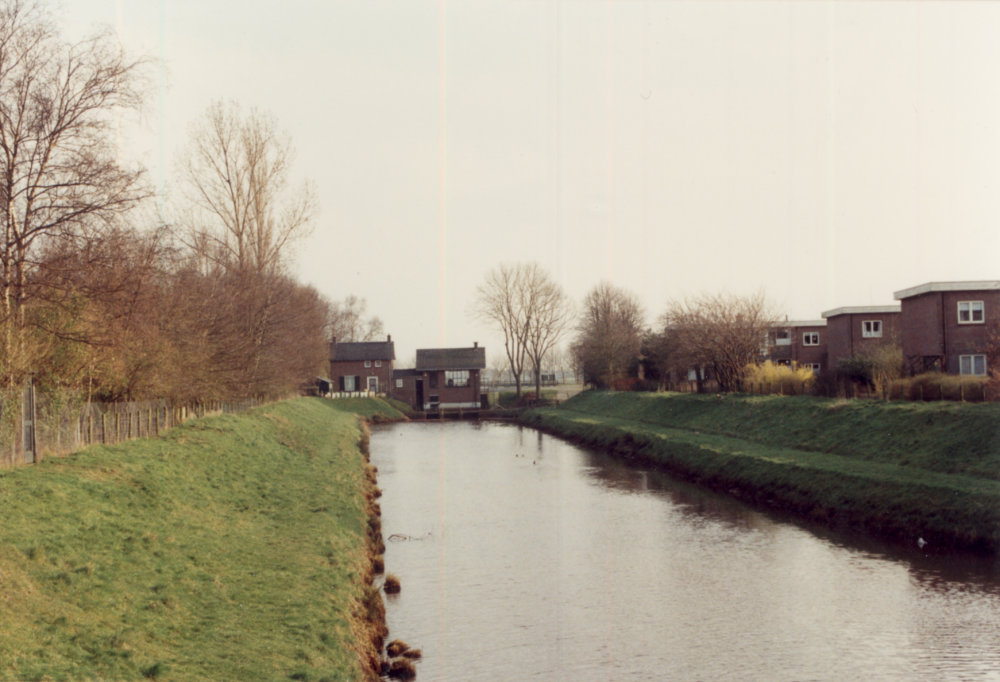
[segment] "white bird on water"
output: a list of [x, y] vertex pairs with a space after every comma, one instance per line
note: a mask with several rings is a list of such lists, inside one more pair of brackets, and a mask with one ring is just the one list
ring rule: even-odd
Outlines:
[[918, 547], [922, 549], [927, 543], [921, 536], [917, 541]]

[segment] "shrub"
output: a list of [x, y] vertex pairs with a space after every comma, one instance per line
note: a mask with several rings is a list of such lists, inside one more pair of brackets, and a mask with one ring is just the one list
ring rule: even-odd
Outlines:
[[808, 368], [786, 366], [767, 361], [761, 365], [748, 365], [744, 382], [744, 390], [749, 391], [752, 385], [772, 393], [780, 392], [788, 394], [805, 392], [815, 379], [814, 373]]
[[872, 362], [869, 358], [857, 355], [845, 358], [841, 358], [838, 362], [835, 370], [839, 379], [856, 383], [862, 383], [868, 385], [872, 384]]
[[983, 400], [988, 379], [981, 377], [948, 375], [935, 372], [928, 372], [908, 378], [894, 380], [889, 389], [890, 397], [909, 400], [963, 400], [971, 402], [978, 402]]

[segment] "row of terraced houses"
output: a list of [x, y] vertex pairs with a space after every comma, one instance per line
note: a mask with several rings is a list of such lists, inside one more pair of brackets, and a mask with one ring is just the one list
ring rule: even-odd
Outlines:
[[823, 312], [820, 320], [786, 321], [776, 328], [769, 340], [769, 357], [775, 362], [809, 367], [816, 371], [836, 367], [840, 360], [862, 353], [871, 345], [889, 341], [901, 343], [908, 373], [915, 374], [928, 371], [985, 376], [987, 372], [986, 339], [1000, 324], [1000, 281], [967, 281], [963, 282], [932, 282], [895, 292], [894, 297], [899, 303], [895, 305], [843, 307]]

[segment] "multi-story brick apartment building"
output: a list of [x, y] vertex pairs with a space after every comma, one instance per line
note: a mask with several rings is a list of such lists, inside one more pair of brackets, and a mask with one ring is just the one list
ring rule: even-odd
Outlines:
[[908, 371], [914, 373], [936, 370], [952, 374], [986, 375], [987, 361], [985, 348], [988, 335], [1000, 326], [1000, 281], [967, 281], [963, 282], [932, 282], [895, 292], [894, 298], [902, 303], [902, 345]]
[[479, 348], [477, 341], [472, 348], [430, 349], [418, 349], [416, 353], [416, 369], [396, 370], [393, 374], [392, 396], [409, 404], [417, 410], [429, 410], [463, 408], [475, 408], [480, 406], [481, 371], [486, 367], [485, 348]]
[[827, 361], [830, 368], [835, 369], [839, 361], [855, 355], [863, 354], [866, 350], [884, 343], [898, 342], [900, 335], [900, 325], [901, 309], [900, 304], [886, 306], [871, 306], [843, 307], [824, 312], [820, 315], [827, 321], [826, 334]]
[[347, 392], [361, 391], [384, 392], [389, 390], [393, 373], [394, 355], [394, 344], [388, 335], [385, 342], [337, 342], [335, 337], [330, 344], [330, 376], [334, 391]]
[[808, 368], [818, 372], [827, 368], [827, 319], [806, 321], [786, 321], [779, 323], [769, 335], [767, 353], [767, 358], [774, 363]]

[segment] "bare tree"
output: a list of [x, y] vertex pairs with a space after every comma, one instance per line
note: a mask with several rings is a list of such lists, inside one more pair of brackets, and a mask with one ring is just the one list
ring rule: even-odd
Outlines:
[[178, 169], [187, 202], [178, 221], [178, 237], [191, 249], [197, 269], [216, 292], [210, 327], [213, 331], [214, 366], [223, 368], [229, 392], [246, 395], [273, 390], [275, 371], [269, 360], [283, 332], [282, 318], [296, 289], [283, 273], [292, 243], [310, 233], [317, 208], [313, 190], [307, 181], [293, 188], [289, 179], [294, 153], [288, 134], [280, 130], [274, 116], [253, 109], [245, 116], [237, 104], [216, 102], [192, 125], [189, 143], [179, 156]]
[[625, 376], [627, 369], [639, 355], [645, 319], [645, 311], [639, 299], [632, 293], [602, 281], [585, 297], [577, 329], [578, 334], [571, 350], [583, 374], [585, 382], [609, 388], [614, 380]]
[[252, 108], [245, 116], [237, 103], [216, 101], [191, 127], [189, 144], [180, 153], [178, 165], [188, 205], [180, 221], [184, 228], [182, 238], [202, 256], [242, 272], [273, 272], [280, 268], [291, 244], [309, 234], [318, 209], [314, 190], [308, 181], [292, 188], [289, 176], [295, 155], [289, 134], [281, 129], [273, 115]]
[[487, 273], [485, 282], [477, 287], [476, 297], [470, 312], [473, 319], [486, 322], [500, 330], [504, 337], [504, 348], [508, 361], [508, 366], [514, 378], [517, 396], [522, 397], [521, 376], [525, 366], [526, 350], [525, 342], [528, 326], [528, 312], [523, 308], [527, 298], [523, 295], [524, 265], [518, 264], [503, 264]]
[[535, 263], [524, 265], [520, 272], [522, 304], [525, 316], [525, 330], [523, 341], [526, 353], [531, 363], [535, 379], [536, 397], [541, 398], [541, 371], [543, 359], [563, 337], [574, 321], [574, 314], [572, 302], [559, 286]]
[[703, 294], [685, 299], [672, 301], [660, 318], [660, 323], [671, 336], [675, 351], [691, 368], [712, 368], [721, 391], [740, 390], [747, 366], [758, 362], [768, 334], [780, 318], [775, 307], [761, 290], [754, 294], [743, 296], [723, 292], [711, 294]]
[[384, 337], [384, 326], [381, 320], [377, 316], [366, 317], [367, 304], [366, 299], [351, 295], [342, 302], [334, 301], [331, 307], [330, 328], [330, 336], [342, 342], [363, 342], [372, 341]]
[[0, 283], [3, 293], [3, 316], [6, 323], [3, 369], [9, 380], [25, 369], [15, 356], [26, 324], [24, 311], [29, 298], [28, 279], [40, 266], [36, 250], [50, 240], [93, 238], [102, 227], [115, 224], [150, 193], [141, 168], [124, 166], [118, 157], [116, 139], [116, 113], [141, 107], [145, 94], [147, 58], [126, 56], [110, 30], [98, 32], [76, 44], [65, 43], [43, 5], [29, 0], [6, 0], [0, 4], [0, 198], [2, 205], [3, 240], [0, 244]]
[[492, 376], [494, 385], [504, 383], [504, 378], [508, 371], [508, 360], [506, 356], [498, 353], [495, 353], [490, 356], [489, 366]]

